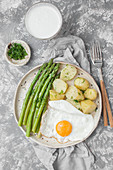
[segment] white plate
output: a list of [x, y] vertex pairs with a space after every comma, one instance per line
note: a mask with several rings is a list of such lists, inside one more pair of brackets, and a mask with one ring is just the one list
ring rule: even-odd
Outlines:
[[[6, 61], [11, 64], [15, 66], [22, 66], [26, 64], [27, 64], [30, 59], [31, 55], [31, 51], [30, 48], [26, 42], [21, 40], [13, 40], [6, 46], [5, 51], [5, 53], [4, 53]], [[19, 60], [15, 60], [9, 57], [11, 56], [8, 56], [8, 49], [9, 51], [8, 46], [13, 43], [18, 43], [22, 45], [26, 51], [28, 55], [25, 56], [25, 59]]]
[[[78, 76], [86, 78], [90, 83], [90, 87], [96, 89], [98, 93], [98, 97], [95, 101], [98, 107], [98, 108], [94, 113], [93, 111], [92, 115], [94, 119], [94, 127], [90, 134], [85, 138], [81, 141], [67, 142], [69, 143], [62, 144], [58, 143], [54, 138], [50, 138], [42, 137], [38, 139], [36, 135], [33, 135], [29, 138], [31, 139], [35, 142], [42, 145], [53, 148], [61, 148], [73, 145], [75, 145], [83, 141], [91, 135], [97, 126], [101, 115], [102, 106], [102, 102], [101, 95], [99, 88], [96, 83], [94, 79], [92, 78], [90, 74], [87, 73], [87, 72], [80, 68], [74, 65], [72, 66], [74, 66], [78, 69], [78, 73], [76, 77]], [[18, 123], [19, 117], [21, 110], [23, 101], [26, 93], [29, 87], [37, 72], [40, 67], [39, 65], [31, 70], [23, 77], [18, 85], [15, 96], [14, 103], [14, 111], [15, 111], [14, 115], [17, 123]], [[60, 62], [61, 64], [59, 71], [67, 65], [69, 63]], [[23, 131], [25, 135], [26, 134], [25, 130], [26, 132], [25, 126], [23, 126], [19, 128]], [[72, 81], [68, 81], [69, 86], [70, 85], [74, 84], [74, 80], [70, 80]]]

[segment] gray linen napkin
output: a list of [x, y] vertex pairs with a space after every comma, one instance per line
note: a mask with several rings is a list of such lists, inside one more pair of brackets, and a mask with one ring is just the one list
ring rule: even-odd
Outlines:
[[[48, 148], [43, 146], [41, 146], [31, 141], [30, 141], [33, 145], [33, 147], [38, 158], [48, 170], [90, 170], [91, 165], [94, 163], [94, 157], [93, 155], [85, 143], [83, 142], [74, 146], [69, 147], [65, 148], [57, 149]], [[85, 49], [84, 42], [79, 37], [73, 36], [69, 36], [67, 37], [59, 38], [55, 40], [52, 40], [48, 48], [43, 54], [43, 58], [47, 60], [48, 60], [51, 58], [55, 58], [55, 61], [62, 61], [70, 63], [73, 63], [81, 67], [85, 70], [90, 73], [90, 68], [89, 61], [88, 61]]]

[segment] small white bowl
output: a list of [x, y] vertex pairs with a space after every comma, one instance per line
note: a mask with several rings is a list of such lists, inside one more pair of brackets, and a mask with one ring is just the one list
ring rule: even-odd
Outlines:
[[[26, 64], [27, 64], [30, 59], [31, 55], [31, 51], [30, 48], [27, 43], [21, 40], [14, 40], [12, 41], [6, 46], [5, 51], [5, 55], [4, 53], [6, 61], [11, 64], [15, 66], [22, 66]], [[10, 44], [12, 44], [13, 43], [18, 43], [22, 45], [26, 51], [28, 55], [25, 56], [25, 59], [19, 60], [15, 60], [9, 57], [11, 56], [8, 56], [8, 52], [9, 48], [8, 48]]]

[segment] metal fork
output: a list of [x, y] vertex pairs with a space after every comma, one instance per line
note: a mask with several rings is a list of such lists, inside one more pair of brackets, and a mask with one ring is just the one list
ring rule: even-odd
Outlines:
[[[102, 52], [100, 47], [100, 43], [98, 41], [94, 41], [91, 48], [91, 55], [92, 63], [93, 63], [95, 67], [97, 67], [99, 73], [100, 83], [100, 84], [102, 95], [103, 110], [104, 126], [108, 126], [107, 114], [108, 111], [109, 123], [110, 121], [110, 126], [113, 127], [113, 119], [111, 110], [108, 97], [105, 86], [103, 79], [102, 72], [102, 66], [103, 62], [102, 58], [103, 60]], [[107, 108], [107, 112], [106, 111]]]

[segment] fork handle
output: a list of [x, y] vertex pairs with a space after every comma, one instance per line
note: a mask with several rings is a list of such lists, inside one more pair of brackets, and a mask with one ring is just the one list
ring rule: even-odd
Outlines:
[[103, 116], [104, 122], [104, 126], [108, 126], [107, 114], [106, 109], [105, 97], [104, 90], [104, 86], [105, 88], [103, 80], [100, 80], [100, 85], [102, 94], [102, 98], [103, 112]]
[[110, 124], [111, 127], [113, 127], [113, 119], [111, 110], [109, 101], [108, 96], [106, 91], [105, 84], [103, 82], [104, 90], [105, 98], [107, 110]]

